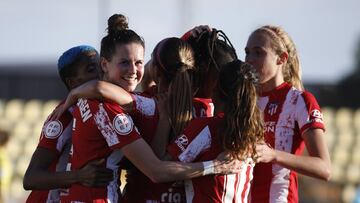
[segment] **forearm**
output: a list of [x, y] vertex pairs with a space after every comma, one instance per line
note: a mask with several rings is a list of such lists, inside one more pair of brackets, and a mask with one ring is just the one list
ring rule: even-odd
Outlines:
[[133, 100], [130, 94], [126, 91], [120, 87], [111, 83], [103, 81], [97, 80], [93, 80], [88, 82], [87, 82], [71, 91], [69, 96], [72, 101], [75, 101], [80, 98], [97, 99], [103, 99], [103, 98], [114, 101], [124, 108], [126, 111], [130, 111], [132, 108], [132, 104]]
[[133, 100], [129, 92], [126, 91], [122, 88], [118, 86], [108, 82], [102, 81], [97, 81], [95, 88], [95, 92], [101, 96], [101, 97], [106, 99], [111, 100], [119, 104], [126, 112], [130, 112], [132, 110]]
[[[196, 177], [204, 175], [204, 169], [203, 163], [186, 163], [176, 162], [162, 161], [157, 158], [149, 146], [145, 142], [144, 140], [140, 139], [122, 148], [122, 151], [127, 158], [140, 170], [154, 182], [166, 182], [186, 179], [190, 179]], [[214, 163], [215, 168], [220, 162], [214, 162]], [[206, 170], [209, 172], [212, 170]]]
[[204, 168], [203, 164], [202, 162], [192, 163], [187, 163], [168, 161], [161, 161], [163, 162], [157, 164], [157, 165], [153, 167], [158, 167], [154, 170], [152, 170], [152, 173], [148, 175], [150, 175], [153, 182], [157, 182], [157, 183], [174, 181], [188, 179], [203, 176]]
[[31, 172], [31, 174], [26, 174], [23, 181], [24, 189], [27, 190], [46, 190], [58, 188], [67, 188], [74, 184], [78, 182], [78, 177], [77, 173], [73, 171], [61, 172], [55, 172], [45, 171], [46, 170], [42, 171]]
[[325, 180], [329, 180], [330, 176], [330, 165], [327, 161], [320, 158], [321, 157], [317, 157], [302, 155], [296, 155], [288, 153], [283, 151], [275, 150], [275, 159], [273, 162], [291, 170], [293, 170], [302, 174], [321, 179]]

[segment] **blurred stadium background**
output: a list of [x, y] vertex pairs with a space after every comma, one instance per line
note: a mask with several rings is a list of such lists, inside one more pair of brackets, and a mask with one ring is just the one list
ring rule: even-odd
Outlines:
[[[131, 27], [146, 39], [146, 59], [149, 59], [150, 53], [156, 42], [167, 36], [177, 36], [198, 24], [208, 24], [224, 30], [233, 42], [241, 59], [244, 58], [243, 49], [247, 37], [253, 29], [263, 24], [269, 23], [283, 26], [290, 34], [298, 46], [303, 67], [303, 75], [306, 89], [315, 95], [322, 108], [327, 129], [326, 138], [333, 164], [332, 177], [329, 183], [300, 175], [299, 184], [300, 203], [353, 202], [360, 182], [360, 94], [358, 89], [360, 85], [360, 23], [355, 19], [360, 19], [358, 9], [360, 5], [357, 1], [345, 0], [339, 5], [334, 1], [320, 1], [315, 3], [308, 0], [301, 2], [290, 2], [283, 0], [266, 1], [258, 0], [250, 2], [226, 0], [219, 5], [218, 1], [193, 0], [173, 1], [158, 0], [154, 1], [106, 1], [96, 0], [90, 1], [80, 0], [75, 2], [68, 0], [60, 2], [35, 0], [30, 2], [21, 0], [7, 1], [0, 1], [0, 25], [2, 29], [0, 36], [1, 49], [0, 54], [0, 128], [9, 131], [11, 135], [6, 151], [11, 161], [13, 172], [11, 184], [1, 190], [9, 203], [23, 203], [29, 193], [22, 188], [22, 178], [38, 141], [43, 122], [59, 101], [66, 96], [66, 90], [56, 72], [56, 61], [58, 56], [69, 47], [80, 44], [90, 44], [96, 48], [105, 32], [107, 18], [114, 13], [122, 13], [129, 17]], [[328, 23], [329, 19], [336, 21], [336, 23]], [[329, 6], [323, 9], [324, 2]], [[336, 30], [342, 30], [339, 34]]]

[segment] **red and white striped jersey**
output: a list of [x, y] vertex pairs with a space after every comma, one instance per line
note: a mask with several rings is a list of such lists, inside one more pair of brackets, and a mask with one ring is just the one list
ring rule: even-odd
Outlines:
[[[317, 128], [324, 129], [324, 124], [322, 114], [319, 106], [315, 98], [311, 93], [304, 91], [300, 91], [296, 89], [289, 84], [285, 82], [274, 90], [270, 92], [265, 93], [259, 97], [258, 104], [263, 113], [264, 118], [265, 136], [265, 141], [275, 149], [298, 155], [302, 154], [304, 147], [304, 142], [301, 135], [305, 131], [310, 128]], [[254, 169], [254, 178], [251, 191], [251, 202], [259, 203], [270, 202], [286, 202], [293, 203], [298, 202], [298, 195], [297, 174], [293, 171], [276, 164], [268, 163], [258, 163]]]
[[72, 185], [69, 191], [69, 195], [61, 202], [94, 202], [98, 203], [107, 202], [115, 203], [119, 201], [120, 196], [119, 185], [119, 163], [123, 156], [122, 152], [118, 150], [127, 145], [140, 138], [140, 136], [130, 116], [123, 112], [118, 104], [110, 102], [101, 102], [93, 100], [79, 99], [77, 105], [73, 113], [74, 120], [72, 141], [73, 147], [71, 162], [71, 169], [76, 170], [81, 168], [90, 161], [105, 158], [106, 162], [104, 166], [114, 171], [114, 180], [110, 182], [108, 186], [98, 188], [88, 187], [78, 184]]
[[[52, 163], [48, 170], [53, 172], [56, 171], [65, 171], [67, 163], [69, 159], [69, 153], [71, 145], [71, 135], [72, 123], [73, 117], [69, 111], [64, 112], [58, 120], [54, 118], [54, 110], [48, 117], [43, 126], [38, 145], [38, 147], [45, 148], [53, 152], [57, 155], [56, 159]], [[36, 190], [32, 191], [26, 201], [26, 203], [35, 203], [60, 202], [60, 189], [54, 189], [52, 190]], [[63, 100], [56, 108], [65, 102]]]
[[[196, 202], [229, 203], [240, 202], [248, 202], [248, 198], [254, 164], [250, 158], [244, 161], [245, 166], [241, 173], [229, 175], [212, 175], [200, 177], [185, 181], [185, 187], [187, 203]], [[211, 160], [215, 159], [223, 150], [221, 135], [218, 131], [220, 122], [223, 120], [223, 114], [219, 114], [218, 116], [209, 118], [199, 118], [192, 120], [185, 130], [183, 134], [168, 146], [168, 151], [173, 158], [182, 162], [197, 162]]]
[[[159, 203], [186, 203], [184, 187], [182, 181], [158, 184], [154, 183], [137, 169], [133, 169], [127, 172], [127, 183], [124, 194], [123, 199], [124, 202], [136, 202]], [[132, 94], [134, 105], [134, 110], [131, 115], [143, 138], [146, 142], [151, 143], [156, 131], [159, 117], [155, 101], [152, 97], [147, 94]], [[213, 115], [213, 106], [212, 99], [194, 98], [193, 102], [194, 106], [193, 113], [194, 117], [209, 117]]]
[[[168, 183], [153, 183], [150, 179], [137, 169], [134, 167], [127, 171], [126, 182], [127, 182], [122, 199], [122, 202], [127, 203], [137, 202], [141, 203], [185, 203], [185, 194], [183, 184], [179, 184], [174, 182]], [[135, 123], [139, 130], [141, 135], [146, 142], [150, 144], [156, 132], [159, 117], [155, 101], [153, 98], [145, 94], [132, 94], [133, 99], [134, 103], [134, 110], [131, 115]]]

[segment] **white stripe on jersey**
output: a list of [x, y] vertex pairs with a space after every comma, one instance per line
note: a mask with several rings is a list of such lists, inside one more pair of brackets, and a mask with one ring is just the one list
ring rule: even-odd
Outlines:
[[264, 112], [267, 104], [269, 101], [269, 97], [259, 97], [257, 101], [257, 105], [261, 111], [262, 112]]
[[211, 135], [210, 130], [208, 126], [206, 126], [196, 137], [195, 139], [191, 141], [191, 142], [182, 153], [178, 157], [181, 162], [185, 162], [187, 163], [191, 162], [203, 151], [210, 148], [211, 144]]
[[224, 182], [225, 192], [223, 196], [223, 203], [232, 203], [235, 195], [235, 190], [236, 186], [235, 184], [239, 174], [232, 174], [228, 175], [225, 175], [224, 179], [226, 180]]
[[142, 114], [147, 116], [151, 116], [155, 115], [156, 106], [155, 101], [153, 98], [144, 97], [136, 94], [132, 95], [134, 96], [136, 105], [136, 109]]
[[248, 170], [248, 165], [246, 164], [244, 164], [243, 169], [239, 175], [238, 184], [237, 182], [236, 189], [236, 201], [238, 202], [242, 202], [242, 196], [241, 196], [244, 189], [245, 188], [243, 187], [248, 185], [244, 183], [247, 181], [247, 176], [246, 174]]
[[[275, 139], [275, 149], [291, 153], [293, 143], [295, 123], [296, 117], [296, 106], [298, 98], [299, 98], [300, 92], [293, 88], [289, 90], [289, 91], [283, 104], [282, 111], [279, 116], [279, 118], [276, 126]], [[289, 179], [290, 175], [290, 170], [281, 166], [277, 164], [273, 164], [272, 167], [273, 178], [272, 179], [272, 183], [270, 187], [270, 203], [275, 202], [287, 202], [288, 193], [290, 181]]]
[[186, 197], [186, 202], [188, 203], [192, 203], [194, 196], [195, 193], [194, 192], [193, 183], [192, 185], [192, 180], [190, 179], [188, 180], [184, 180], [184, 185]]
[[[107, 194], [108, 200], [106, 200], [110, 203], [117, 203], [119, 198], [118, 193], [119, 188], [118, 181], [120, 176], [119, 171], [119, 163], [120, 161], [123, 157], [123, 153], [119, 150], [114, 150], [107, 159], [106, 164], [106, 168], [112, 169], [114, 174], [114, 179], [108, 184], [107, 189]], [[108, 199], [111, 198], [113, 199]]]
[[58, 138], [57, 144], [56, 145], [56, 149], [60, 152], [62, 151], [64, 146], [68, 143], [71, 142], [72, 129], [73, 121], [71, 121], [66, 127]]
[[[56, 171], [62, 172], [67, 170], [67, 166], [69, 161], [70, 153], [70, 148], [72, 147], [71, 143], [72, 127], [72, 122], [70, 122], [66, 127], [65, 129], [58, 138], [58, 142], [57, 143], [56, 148], [61, 154], [58, 161], [56, 165]], [[53, 190], [49, 190], [46, 202], [49, 203], [59, 202], [60, 200], [60, 194], [63, 189], [51, 189]]]
[[115, 131], [113, 128], [107, 113], [103, 106], [103, 104], [99, 104], [99, 111], [95, 113], [94, 119], [97, 126], [97, 127], [105, 139], [109, 147], [119, 143], [119, 140]]

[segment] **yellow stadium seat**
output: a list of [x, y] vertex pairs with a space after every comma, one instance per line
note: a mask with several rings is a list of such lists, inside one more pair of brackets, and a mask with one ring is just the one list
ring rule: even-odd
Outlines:
[[21, 144], [19, 140], [15, 139], [14, 140], [11, 136], [10, 139], [7, 145], [6, 144], [6, 149], [11, 160], [14, 162], [19, 158], [21, 153], [22, 153], [22, 149], [23, 145]]
[[5, 106], [5, 102], [1, 99], [0, 100], [0, 118], [2, 118], [4, 111]]
[[27, 197], [30, 192], [31, 191], [25, 191], [23, 188], [22, 181], [22, 177], [15, 177], [11, 185], [10, 191], [12, 199], [11, 202], [25, 202], [25, 201]]
[[355, 186], [351, 184], [347, 184], [343, 189], [342, 194], [342, 199], [344, 203], [352, 203], [355, 197], [356, 193], [356, 188]]
[[28, 139], [31, 135], [32, 128], [31, 124], [24, 120], [20, 121], [17, 121], [19, 122], [15, 123], [14, 127], [11, 133], [13, 139], [17, 139], [21, 142], [19, 143], [24, 143], [26, 139]]
[[354, 183], [352, 184], [360, 183], [360, 165], [358, 164], [351, 164], [347, 166], [346, 173], [346, 179], [348, 183]]
[[15, 122], [20, 119], [22, 119], [23, 113], [24, 101], [19, 99], [13, 99], [9, 101], [8, 101], [5, 106], [4, 113], [4, 118], [9, 120], [11, 122]]
[[332, 148], [334, 144], [336, 139], [335, 134], [335, 132], [330, 130], [331, 131], [327, 130], [326, 129], [325, 136], [326, 141], [328, 148], [328, 149], [332, 149]]
[[16, 174], [22, 177], [23, 177], [30, 162], [31, 156], [29, 159], [29, 156], [22, 155], [17, 161], [15, 166], [15, 170]]
[[348, 163], [350, 158], [350, 154], [348, 149], [341, 146], [336, 145], [333, 150], [332, 157], [331, 156], [333, 164], [339, 165], [343, 166]]
[[42, 102], [39, 100], [34, 99], [26, 102], [24, 106], [24, 119], [32, 123], [36, 122], [37, 120], [41, 118], [42, 112]]
[[25, 155], [31, 158], [32, 155], [36, 148], [38, 144], [38, 139], [28, 139], [25, 144], [24, 151], [24, 155]]
[[45, 102], [43, 106], [41, 120], [43, 121], [47, 120], [46, 119], [52, 112], [59, 103], [59, 101], [57, 100], [50, 100], [46, 102]]
[[353, 130], [351, 129], [343, 129], [343, 130], [338, 132], [337, 136], [336, 145], [338, 147], [345, 148], [349, 148], [353, 146], [355, 139], [354, 141], [355, 136]]
[[337, 129], [344, 129], [351, 128], [352, 126], [352, 119], [353, 113], [351, 109], [342, 107], [344, 108], [337, 109], [335, 116], [335, 125]]
[[321, 110], [323, 114], [325, 124], [327, 128], [328, 128], [334, 124], [335, 110], [333, 108], [329, 107], [323, 107]]
[[354, 127], [359, 134], [360, 132], [360, 108], [358, 108], [354, 113], [354, 117], [353, 121], [354, 123]]
[[353, 149], [351, 155], [351, 164], [355, 164], [359, 166], [359, 171], [360, 169], [360, 146], [357, 146], [353, 147]]
[[332, 168], [331, 171], [331, 179], [329, 179], [333, 182], [340, 183], [344, 182], [344, 167], [341, 165], [334, 163], [332, 163], [331, 168]]

